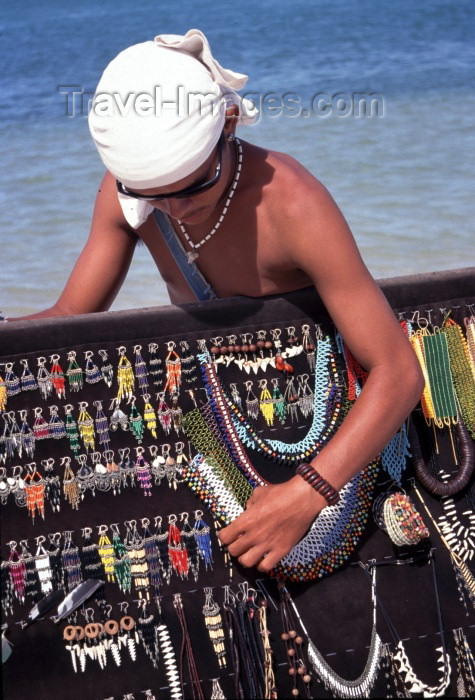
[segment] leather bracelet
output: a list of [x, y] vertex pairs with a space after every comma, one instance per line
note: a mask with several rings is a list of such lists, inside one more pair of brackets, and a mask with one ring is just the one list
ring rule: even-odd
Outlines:
[[323, 496], [329, 505], [335, 505], [340, 499], [340, 493], [323, 477], [319, 473], [313, 466], [305, 462], [301, 462], [296, 469], [296, 473], [300, 476], [321, 495]]

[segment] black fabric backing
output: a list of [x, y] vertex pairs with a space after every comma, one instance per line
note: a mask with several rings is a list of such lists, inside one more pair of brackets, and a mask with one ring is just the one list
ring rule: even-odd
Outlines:
[[[437, 647], [442, 644], [431, 567], [423, 557], [419, 563], [393, 566], [387, 562], [420, 553], [427, 546], [432, 547], [440, 599], [443, 634], [452, 663], [452, 679], [447, 695], [457, 695], [453, 630], [461, 626], [473, 647], [475, 624], [474, 607], [465, 608], [459, 597], [454, 573], [447, 551], [411, 489], [411, 467], [405, 473], [404, 484], [430, 530], [430, 543], [405, 550], [396, 548], [370, 517], [368, 527], [350, 562], [337, 572], [319, 581], [288, 585], [311, 638], [333, 669], [348, 679], [359, 676], [367, 659], [372, 623], [369, 580], [357, 562], [386, 562], [377, 569], [377, 593], [398, 632], [418, 677], [433, 686], [439, 679]], [[28, 359], [31, 371], [36, 374], [38, 356], [60, 355], [62, 368], [66, 371], [68, 350], [76, 350], [79, 364], [84, 367], [84, 351], [92, 350], [99, 365], [98, 349], [107, 349], [112, 365], [117, 366], [117, 347], [124, 345], [133, 364], [133, 345], [141, 344], [146, 361], [148, 342], [157, 342], [163, 362], [167, 354], [167, 342], [186, 340], [195, 355], [199, 338], [211, 346], [211, 338], [278, 327], [284, 329], [294, 325], [299, 335], [302, 323], [318, 324], [333, 335], [334, 329], [315, 293], [309, 289], [279, 297], [231, 300], [58, 319], [7, 324], [0, 328], [0, 363], [13, 362], [18, 375], [21, 359]], [[14, 614], [3, 619], [8, 625], [7, 637], [13, 645], [13, 653], [3, 668], [3, 697], [14, 700], [33, 695], [38, 698], [121, 698], [129, 692], [139, 699], [149, 688], [158, 699], [170, 697], [162, 661], [156, 670], [139, 644], [136, 663], [131, 661], [125, 649], [118, 668], [109, 653], [105, 670], [88, 658], [85, 672], [74, 673], [62, 634], [65, 624], [55, 625], [48, 616], [23, 631], [20, 625], [33, 601], [14, 605]], [[169, 584], [163, 583], [161, 594], [162, 610], [178, 660], [182, 636], [172, 597], [181, 592], [192, 645], [205, 698], [211, 697], [211, 679], [219, 677], [226, 698], [235, 698], [231, 663], [224, 671], [219, 668], [203, 621], [204, 587], [212, 586], [216, 601], [221, 604], [226, 583], [236, 592], [241, 581], [269, 595], [268, 613], [279, 697], [290, 697], [292, 685], [288, 672], [277, 604], [278, 598], [275, 581], [234, 565], [230, 571], [212, 528], [214, 564], [207, 572], [201, 564], [197, 581], [173, 574]], [[75, 544], [82, 545], [81, 528], [91, 527], [96, 535], [99, 524], [119, 523], [122, 537], [124, 520], [162, 516], [165, 524], [169, 514], [193, 513], [201, 508], [205, 522], [212, 526], [212, 515], [183, 483], [172, 489], [164, 479], [147, 498], [139, 487], [123, 489], [120, 495], [87, 493], [76, 512], [63, 499], [60, 513], [53, 513], [47, 502], [45, 520], [35, 517], [34, 524], [24, 508], [16, 507], [11, 496], [1, 510], [2, 559], [8, 559], [8, 542], [27, 539], [31, 554], [36, 552], [35, 537], [73, 529]], [[475, 269], [382, 281], [381, 286], [395, 312], [404, 320], [426, 318], [439, 326], [448, 310], [459, 323], [472, 312], [475, 301]], [[108, 416], [110, 400], [117, 394], [117, 383], [109, 390], [102, 381], [99, 385], [86, 385], [78, 395], [68, 392], [66, 399], [42, 401], [38, 391], [24, 392], [10, 399], [7, 410], [27, 409], [31, 426], [33, 408], [42, 405], [44, 418], [48, 418], [48, 405], [87, 401], [94, 417], [93, 400], [101, 399]], [[60, 474], [59, 459], [70, 452], [66, 442], [48, 439], [37, 444], [34, 460], [39, 466], [42, 459], [55, 458], [55, 471]], [[118, 602], [128, 600], [128, 614], [139, 617], [135, 593], [122, 594], [116, 584], [106, 584], [107, 602], [113, 606], [113, 617], [118, 618]], [[287, 467], [276, 468], [255, 454], [257, 468], [270, 480], [282, 481], [292, 473]], [[185, 438], [173, 431], [167, 436], [158, 428], [157, 440], [146, 431], [143, 446], [169, 444], [174, 455], [174, 445]], [[453, 465], [449, 435], [440, 436], [440, 465]], [[475, 497], [473, 484], [455, 498], [458, 513], [463, 513]], [[138, 442], [119, 430], [113, 437], [112, 448], [135, 447]], [[380, 611], [377, 628], [383, 641], [394, 645], [393, 638]], [[296, 440], [306, 428], [304, 420], [289, 427], [283, 440]], [[435, 518], [442, 514], [440, 500], [423, 492], [425, 500]], [[224, 382], [237, 381], [241, 383], [254, 377], [231, 371], [223, 373]], [[379, 697], [386, 693], [384, 676], [381, 672], [370, 696]], [[312, 697], [332, 697], [315, 678], [312, 684]], [[383, 472], [378, 489], [383, 490], [388, 477]], [[191, 401], [184, 398], [183, 410], [192, 409]], [[425, 433], [425, 449], [430, 448], [430, 432]], [[192, 697], [186, 672], [186, 697]], [[294, 360], [304, 372], [303, 357]], [[16, 460], [8, 465], [27, 463], [28, 459]], [[79, 613], [76, 624], [86, 624]]]

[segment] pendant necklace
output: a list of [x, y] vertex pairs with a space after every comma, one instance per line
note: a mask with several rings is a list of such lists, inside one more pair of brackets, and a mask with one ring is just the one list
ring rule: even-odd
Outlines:
[[188, 264], [192, 264], [197, 259], [199, 254], [197, 251], [202, 246], [216, 233], [225, 217], [239, 181], [242, 167], [242, 147], [240, 141], [236, 136], [232, 140], [235, 142], [237, 150], [237, 163], [233, 180], [224, 207], [216, 224], [208, 234], [197, 243], [193, 242], [181, 221], [178, 221], [180, 229], [184, 237], [191, 249], [187, 253]]

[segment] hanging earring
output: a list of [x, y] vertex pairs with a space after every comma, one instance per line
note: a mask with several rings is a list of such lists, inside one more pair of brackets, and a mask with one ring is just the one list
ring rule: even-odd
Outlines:
[[94, 422], [99, 444], [103, 449], [105, 451], [109, 451], [110, 445], [109, 424], [106, 416], [103, 410], [101, 400], [97, 400], [92, 403], [96, 408], [96, 414]]
[[188, 576], [189, 566], [188, 554], [185, 546], [181, 538], [181, 534], [176, 524], [177, 516], [173, 514], [168, 516], [169, 527], [168, 530], [168, 550], [171, 563], [173, 570], [182, 578]]
[[113, 534], [112, 541], [114, 574], [117, 580], [120, 590], [125, 593], [129, 593], [131, 589], [131, 561], [124, 543], [120, 537], [118, 522], [110, 525], [110, 528]]
[[302, 324], [302, 342], [303, 350], [306, 355], [309, 368], [312, 373], [315, 371], [315, 363], [316, 347], [315, 342], [312, 338], [310, 334], [310, 326], [307, 324]]
[[284, 396], [281, 391], [279, 385], [279, 379], [275, 377], [271, 379], [273, 387], [272, 398], [274, 408], [274, 412], [277, 416], [281, 424], [284, 425], [286, 420], [287, 410]]
[[61, 466], [65, 466], [63, 477], [63, 492], [66, 499], [70, 504], [72, 508], [77, 510], [80, 502], [81, 496], [78, 483], [75, 475], [70, 465], [71, 460], [70, 457], [63, 457], [60, 462]]
[[63, 548], [61, 551], [61, 559], [64, 576], [64, 585], [66, 590], [70, 592], [83, 580], [78, 546], [73, 542], [72, 537], [73, 531], [63, 531], [64, 543]]
[[150, 585], [152, 586], [155, 596], [159, 596], [161, 584], [159, 553], [156, 538], [154, 534], [152, 534], [149, 528], [150, 522], [149, 518], [142, 518], [141, 522], [143, 530], [143, 542], [147, 564], [150, 576]]
[[23, 366], [23, 372], [20, 378], [21, 387], [22, 391], [28, 391], [37, 389], [38, 385], [36, 380], [29, 367], [27, 359], [23, 359], [19, 361]]
[[134, 436], [139, 444], [142, 442], [143, 435], [144, 431], [144, 423], [143, 419], [136, 406], [136, 399], [134, 395], [129, 400], [131, 407], [129, 416], [128, 420], [131, 432]]
[[79, 402], [79, 415], [77, 425], [78, 425], [79, 433], [82, 439], [86, 451], [95, 449], [94, 430], [94, 421], [87, 411], [88, 403], [86, 402]]
[[125, 413], [121, 410], [119, 406], [119, 402], [117, 398], [113, 398], [110, 405], [110, 410], [114, 410], [110, 418], [110, 430], [114, 432], [118, 430], [119, 425], [123, 431], [127, 431], [129, 427], [128, 419]]
[[64, 407], [66, 416], [66, 420], [65, 427], [66, 435], [69, 441], [70, 448], [73, 453], [75, 459], [80, 451], [81, 447], [79, 439], [80, 437], [78, 427], [76, 422], [72, 415], [73, 405], [69, 404]]
[[60, 480], [59, 475], [55, 474], [53, 469], [54, 461], [53, 457], [41, 461], [45, 471], [44, 481], [45, 483], [45, 488], [44, 495], [46, 500], [48, 500], [52, 508], [53, 512], [60, 512], [61, 494]]
[[151, 398], [149, 394], [143, 394], [144, 408], [143, 417], [145, 421], [147, 429], [149, 430], [154, 438], [157, 438], [157, 431], [156, 433], [157, 423], [156, 416], [153, 408], [150, 402], [150, 398]]
[[49, 428], [48, 424], [42, 415], [42, 407], [38, 407], [34, 409], [34, 413], [35, 419], [33, 425], [33, 429], [35, 440], [42, 440], [50, 437]]
[[126, 350], [126, 346], [121, 346], [118, 348], [119, 356], [119, 361], [117, 371], [118, 390], [117, 399], [117, 404], [124, 398], [129, 399], [132, 397], [135, 381], [132, 365], [125, 354]]
[[148, 387], [149, 386], [147, 377], [148, 373], [147, 367], [145, 362], [141, 353], [142, 347], [141, 345], [135, 345], [133, 349], [135, 356], [135, 376], [137, 380], [141, 394], [143, 395], [147, 393]]
[[85, 351], [84, 353], [86, 362], [85, 371], [85, 381], [89, 384], [94, 384], [99, 382], [103, 378], [101, 373], [97, 365], [92, 359], [93, 355], [93, 351]]
[[15, 598], [23, 605], [25, 602], [25, 582], [26, 568], [25, 563], [16, 548], [17, 546], [17, 542], [12, 540], [6, 544], [10, 547], [10, 554], [8, 560], [8, 564], [9, 574], [12, 585]]
[[259, 402], [257, 398], [252, 390], [253, 382], [249, 380], [245, 382], [245, 386], [247, 391], [246, 404], [246, 408], [248, 416], [254, 419], [258, 419], [259, 409]]
[[210, 527], [204, 523], [202, 519], [203, 513], [201, 510], [196, 510], [194, 514], [195, 520], [193, 530], [198, 548], [198, 552], [205, 565], [205, 569], [212, 568], [213, 561], [212, 546], [210, 534]]
[[314, 395], [309, 386], [309, 374], [302, 374], [297, 377], [298, 385], [299, 407], [304, 417], [306, 418], [313, 413], [314, 407]]
[[166, 369], [166, 383], [164, 389], [165, 393], [168, 389], [170, 395], [179, 392], [181, 384], [181, 362], [180, 358], [174, 349], [176, 346], [172, 340], [167, 343], [168, 354], [165, 361]]
[[149, 353], [149, 374], [152, 378], [153, 385], [159, 386], [161, 385], [163, 372], [162, 362], [161, 358], [157, 354], [158, 347], [158, 343], [150, 343], [148, 347]]
[[52, 574], [49, 555], [45, 549], [44, 544], [46, 537], [42, 536], [37, 536], [36, 541], [37, 549], [35, 557], [35, 565], [37, 572], [42, 594], [46, 595], [53, 590], [52, 579]]
[[145, 496], [152, 496], [152, 478], [150, 469], [150, 465], [145, 459], [143, 455], [145, 448], [141, 447], [135, 447], [136, 455], [137, 455], [135, 465], [138, 482]]
[[272, 426], [274, 422], [274, 405], [272, 397], [270, 392], [267, 386], [267, 379], [260, 379], [258, 384], [261, 389], [260, 397], [259, 402], [259, 408], [268, 426]]
[[143, 539], [139, 534], [137, 529], [135, 520], [125, 521], [125, 525], [127, 529], [126, 535], [124, 539], [124, 544], [131, 562], [130, 570], [132, 581], [139, 594], [139, 598], [146, 597], [147, 601], [149, 600], [149, 591], [150, 579], [148, 573], [148, 569]]
[[58, 412], [58, 407], [54, 405], [49, 407], [50, 412], [49, 431], [49, 436], [55, 439], [61, 439], [66, 436], [66, 432], [65, 425], [64, 421], [59, 417]]
[[189, 523], [189, 515], [186, 511], [180, 514], [180, 519], [183, 523], [180, 533], [181, 541], [187, 554], [188, 564], [188, 569], [193, 575], [195, 581], [197, 580], [199, 571], [199, 561], [200, 561], [197, 542], [194, 530]]
[[172, 423], [172, 418], [171, 411], [165, 400], [165, 393], [166, 392], [162, 391], [157, 394], [157, 399], [159, 400], [159, 404], [157, 410], [157, 416], [164, 431], [167, 436], [170, 432]]
[[226, 668], [226, 651], [224, 643], [225, 638], [222, 618], [219, 606], [213, 598], [213, 592], [211, 587], [204, 588], [205, 598], [205, 603], [202, 609], [206, 627], [215, 653], [217, 657], [220, 668]]
[[108, 582], [113, 583], [115, 582], [115, 574], [114, 551], [111, 541], [107, 533], [108, 529], [109, 529], [107, 525], [99, 525], [98, 528], [99, 539], [98, 544], [98, 553], [101, 560], [103, 569]]
[[69, 381], [69, 387], [71, 391], [76, 392], [80, 391], [83, 387], [83, 370], [79, 366], [76, 359], [76, 351], [70, 351], [67, 355], [69, 362], [68, 368], [66, 373]]
[[21, 392], [20, 380], [17, 376], [13, 371], [13, 362], [9, 362], [5, 364], [5, 379], [4, 381], [7, 392], [8, 397], [12, 397], [16, 395]]
[[172, 566], [168, 546], [168, 532], [166, 529], [162, 531], [162, 516], [156, 516], [154, 520], [155, 529], [155, 537], [159, 554], [159, 561], [161, 570], [163, 577], [167, 584], [170, 582], [172, 570]]
[[43, 399], [46, 401], [51, 394], [53, 390], [53, 386], [50, 374], [49, 373], [45, 366], [46, 362], [46, 358], [44, 357], [37, 358], [38, 367], [39, 367], [36, 380], [41, 394]]
[[59, 363], [60, 356], [57, 354], [53, 354], [50, 358], [52, 365], [50, 370], [50, 374], [53, 387], [56, 392], [58, 399], [65, 398], [65, 380], [64, 373]]
[[98, 353], [102, 359], [103, 363], [101, 367], [101, 375], [106, 385], [110, 388], [113, 382], [113, 369], [112, 365], [108, 359], [107, 351], [102, 349], [103, 350], [98, 350]]

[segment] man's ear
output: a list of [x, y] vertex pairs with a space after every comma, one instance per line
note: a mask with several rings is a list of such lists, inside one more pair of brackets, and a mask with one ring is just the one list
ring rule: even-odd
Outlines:
[[226, 110], [225, 116], [224, 131], [226, 139], [230, 134], [235, 132], [237, 124], [237, 120], [239, 116], [239, 106], [235, 104], [231, 104]]

